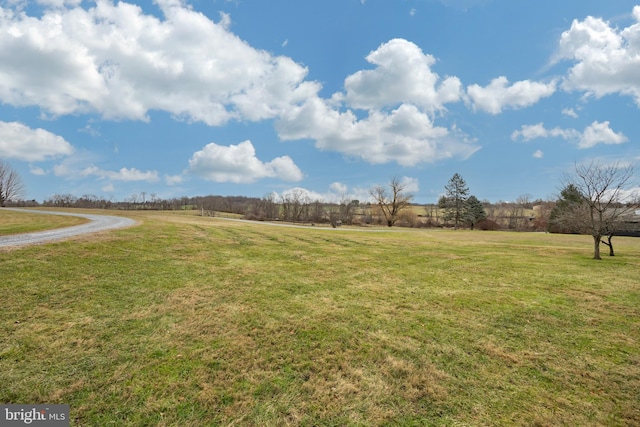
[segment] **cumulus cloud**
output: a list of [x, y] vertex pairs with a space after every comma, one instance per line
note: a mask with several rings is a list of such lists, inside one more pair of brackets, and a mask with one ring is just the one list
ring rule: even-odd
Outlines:
[[[303, 81], [308, 70], [287, 57], [275, 56], [250, 46], [228, 30], [229, 18], [223, 15], [219, 24], [179, 2], [165, 1], [158, 2], [164, 16], [162, 20], [145, 13], [139, 6], [129, 3], [98, 0], [92, 8], [73, 7], [48, 9], [39, 18], [5, 8], [0, 9], [0, 101], [15, 106], [37, 106], [48, 115], [56, 116], [70, 114], [94, 112], [108, 119], [148, 120], [149, 110], [163, 110], [182, 120], [203, 122], [210, 125], [221, 125], [232, 119], [257, 120], [276, 117], [282, 109], [317, 92], [319, 84]], [[49, 4], [60, 6], [74, 4], [64, 0], [47, 0]]]
[[455, 157], [467, 158], [480, 148], [469, 138], [456, 129], [449, 130], [443, 127], [435, 126], [429, 115], [421, 111], [415, 105], [403, 104], [391, 112], [376, 110], [370, 111], [367, 117], [359, 120], [351, 110], [342, 112], [332, 108], [323, 99], [313, 98], [300, 106], [292, 109], [282, 116], [276, 125], [280, 137], [284, 140], [313, 139], [319, 149], [335, 151], [376, 164], [395, 162], [404, 166], [413, 166], [420, 163]]
[[335, 182], [330, 185], [330, 189], [334, 192], [338, 194], [346, 194], [348, 190], [348, 186], [345, 184], [339, 182]]
[[401, 185], [403, 186], [405, 194], [406, 193], [414, 193], [419, 191], [419, 179], [405, 176], [400, 180]]
[[[285, 190], [280, 193], [274, 193], [276, 199], [290, 196], [295, 194], [301, 199], [308, 201], [319, 201], [327, 203], [339, 203], [350, 200], [369, 201], [373, 201], [368, 188], [356, 187], [352, 188], [343, 183], [335, 182], [330, 185], [328, 192], [320, 192], [314, 191], [301, 187], [296, 187]], [[408, 180], [415, 180], [412, 178], [405, 178]], [[415, 182], [417, 186], [417, 178]]]
[[588, 17], [582, 21], [574, 20], [570, 29], [564, 32], [560, 38], [559, 49], [556, 60], [568, 60], [576, 62], [562, 83], [564, 89], [570, 91], [575, 90], [584, 91], [589, 95], [600, 97], [615, 93], [632, 96], [639, 107], [640, 105], [640, 51], [640, 6], [634, 6], [633, 15], [636, 23], [621, 29], [614, 26], [600, 18]]
[[212, 143], [208, 144], [201, 150], [195, 153], [189, 161], [188, 172], [208, 180], [219, 182], [246, 183], [251, 183], [264, 178], [275, 178], [285, 181], [300, 181], [303, 177], [302, 173], [289, 156], [278, 157], [269, 162], [264, 162], [257, 158], [253, 144], [248, 140], [237, 145], [223, 146]]
[[[358, 200], [362, 202], [375, 202], [370, 192], [371, 188], [355, 187], [350, 187], [345, 184], [338, 182], [334, 182], [329, 186], [329, 190], [325, 192], [317, 192], [301, 187], [296, 187], [288, 189], [280, 193], [274, 193], [276, 198], [289, 197], [294, 195], [302, 200], [310, 201], [319, 201], [329, 203], [339, 203], [351, 200]], [[399, 180], [404, 187], [404, 193], [414, 193], [419, 191], [419, 179], [405, 176]]]
[[591, 125], [586, 128], [582, 135], [578, 144], [579, 148], [589, 148], [599, 144], [621, 144], [628, 141], [628, 139], [623, 133], [616, 133], [610, 128], [608, 120], [601, 123], [594, 121]]
[[575, 141], [579, 140], [581, 133], [573, 129], [563, 129], [558, 127], [551, 129], [546, 129], [543, 123], [539, 123], [534, 125], [523, 125], [520, 130], [512, 132], [511, 139], [515, 141], [517, 140], [528, 141], [540, 138], [559, 137], [566, 140]]
[[159, 181], [158, 171], [148, 171], [144, 172], [134, 168], [122, 168], [117, 171], [104, 170], [95, 166], [91, 166], [84, 169], [81, 173], [82, 176], [95, 176], [101, 179], [107, 179], [113, 181], [126, 181], [124, 182], [138, 181], [155, 182]]
[[457, 77], [440, 78], [431, 68], [436, 62], [434, 57], [423, 53], [417, 45], [404, 39], [393, 39], [374, 50], [365, 58], [376, 68], [356, 72], [345, 79], [344, 92], [336, 93], [328, 100], [313, 96], [285, 111], [276, 122], [276, 129], [283, 140], [313, 139], [318, 149], [338, 152], [374, 164], [395, 162], [404, 167], [451, 158], [467, 158], [480, 148], [474, 139], [470, 138], [455, 126], [449, 128], [436, 125], [435, 121], [446, 109], [445, 104], [460, 101], [463, 93], [461, 83]]
[[[40, 17], [5, 8], [0, 10], [0, 102], [18, 107], [37, 106], [47, 116], [92, 113], [109, 120], [149, 120], [150, 110], [166, 111], [178, 120], [203, 123], [213, 126], [223, 125], [231, 120], [250, 121], [276, 119], [282, 139], [312, 138], [320, 149], [337, 151], [373, 163], [395, 162], [408, 166], [453, 157], [466, 158], [478, 149], [472, 140], [455, 128], [448, 129], [434, 124], [434, 114], [443, 111], [447, 103], [458, 102], [464, 92], [458, 77], [441, 77], [431, 69], [437, 60], [407, 40], [395, 39], [383, 44], [366, 57], [375, 68], [357, 72], [345, 78], [344, 91], [327, 100], [319, 99], [320, 83], [306, 80], [308, 69], [287, 57], [278, 56], [253, 48], [230, 31], [230, 17], [224, 14], [215, 22], [179, 1], [165, 0], [157, 2], [163, 15], [159, 18], [130, 3], [98, 0], [92, 8], [82, 8], [73, 0], [41, 0], [50, 6]], [[289, 158], [281, 158], [269, 163], [270, 174], [291, 181], [300, 180], [301, 173]], [[367, 117], [358, 121], [354, 110], [366, 110]], [[231, 182], [242, 182], [252, 178], [233, 177]], [[325, 124], [335, 125], [334, 129], [323, 128]]]
[[413, 104], [427, 111], [436, 111], [444, 108], [444, 104], [458, 101], [462, 94], [462, 85], [458, 77], [448, 77], [443, 80], [430, 69], [437, 62], [433, 56], [424, 54], [420, 48], [413, 43], [403, 39], [393, 39], [381, 46], [366, 57], [367, 62], [377, 66], [374, 70], [361, 70], [347, 77], [344, 84], [346, 93], [342, 99], [353, 108], [366, 109], [379, 109], [389, 106], [396, 106], [401, 103]]
[[583, 132], [573, 129], [563, 129], [558, 127], [551, 129], [546, 129], [543, 123], [539, 123], [534, 125], [523, 125], [520, 130], [512, 132], [511, 138], [515, 141], [520, 140], [527, 142], [534, 139], [543, 138], [558, 137], [575, 144], [581, 149], [590, 148], [600, 144], [621, 144], [629, 140], [623, 133], [617, 133], [611, 129], [609, 121], [601, 122], [594, 121], [592, 124], [585, 128]]
[[[519, 108], [530, 105], [555, 91], [555, 83], [518, 82], [510, 86], [504, 77], [495, 80], [485, 88], [475, 85], [468, 87], [467, 94], [456, 76], [440, 76], [433, 70], [436, 59], [405, 39], [394, 39], [382, 44], [366, 57], [373, 69], [362, 70], [346, 77], [343, 91], [326, 100], [319, 97], [320, 83], [306, 80], [308, 69], [289, 58], [253, 48], [230, 31], [231, 18], [223, 13], [218, 23], [177, 0], [159, 0], [160, 18], [145, 12], [140, 6], [130, 3], [99, 0], [90, 8], [83, 8], [77, 0], [40, 0], [48, 7], [39, 17], [3, 7], [0, 11], [0, 102], [18, 107], [37, 106], [47, 116], [92, 113], [110, 120], [149, 120], [149, 111], [156, 110], [168, 112], [177, 120], [200, 122], [213, 126], [224, 125], [230, 120], [251, 121], [274, 119], [282, 140], [311, 138], [319, 149], [336, 151], [372, 163], [395, 162], [406, 167], [451, 158], [467, 158], [481, 147], [455, 126], [436, 125], [447, 105], [468, 97], [476, 108], [496, 114], [504, 108]], [[280, 158], [267, 163], [269, 174], [257, 174], [256, 178], [277, 175], [281, 179], [298, 181], [302, 175], [290, 158]], [[195, 169], [214, 180], [228, 178], [212, 176], [197, 167], [201, 159], [192, 159]], [[232, 177], [230, 182], [244, 182], [253, 178]]]
[[276, 199], [296, 199], [302, 201], [306, 203], [315, 201], [332, 202], [337, 202], [327, 197], [328, 192], [324, 194], [301, 187], [294, 187], [283, 191], [279, 194], [277, 193], [273, 193]]
[[533, 154], [532, 158], [533, 157], [539, 159], [540, 159], [544, 157], [544, 153], [540, 150], [536, 150]]
[[511, 85], [506, 77], [502, 76], [492, 80], [488, 86], [482, 87], [476, 83], [467, 87], [467, 94], [474, 110], [480, 110], [495, 115], [501, 113], [505, 108], [516, 109], [527, 107], [535, 104], [543, 98], [551, 96], [556, 90], [557, 83], [554, 81], [547, 83], [534, 82], [527, 80], [519, 81]]
[[63, 138], [59, 136], [40, 128], [33, 129], [19, 122], [4, 122], [0, 121], [0, 157], [9, 158], [33, 162], [34, 161], [42, 161], [63, 156], [71, 155], [74, 151], [72, 145]]

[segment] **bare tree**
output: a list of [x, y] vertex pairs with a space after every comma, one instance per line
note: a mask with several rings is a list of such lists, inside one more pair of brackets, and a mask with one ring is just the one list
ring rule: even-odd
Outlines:
[[[614, 255], [613, 245], [611, 240], [615, 233], [623, 229], [628, 216], [638, 208], [638, 188], [633, 186], [631, 182], [634, 174], [634, 166], [616, 163], [608, 165], [593, 161], [588, 164], [575, 165], [574, 174], [565, 179], [566, 183], [565, 189], [572, 185], [581, 197], [581, 201], [568, 204], [556, 216], [557, 223], [577, 232], [592, 235], [594, 243], [594, 259], [600, 259], [600, 242], [610, 247], [610, 256]], [[603, 237], [607, 237], [607, 241], [603, 241]]]
[[347, 224], [352, 224], [355, 213], [355, 205], [354, 201], [344, 196], [340, 202], [340, 222]]
[[24, 190], [23, 184], [21, 179], [17, 172], [8, 164], [0, 160], [0, 206], [4, 207], [7, 201], [9, 201], [21, 197]]
[[298, 189], [295, 189], [285, 194], [281, 195], [281, 201], [284, 220], [289, 221], [296, 222], [300, 220], [304, 212], [305, 206], [308, 202], [308, 198], [302, 190]]
[[380, 208], [385, 218], [387, 224], [390, 228], [397, 222], [399, 213], [409, 205], [413, 197], [412, 195], [406, 194], [404, 193], [405, 185], [400, 182], [396, 177], [393, 177], [389, 185], [391, 194], [388, 194], [385, 188], [381, 186], [377, 186], [370, 190], [371, 195]]
[[531, 202], [531, 195], [527, 194], [519, 195], [515, 203], [508, 203], [508, 225], [509, 229], [518, 230], [526, 230], [529, 226], [529, 216], [525, 214], [525, 209], [528, 209], [532, 207]]
[[547, 229], [549, 224], [550, 215], [553, 210], [555, 206], [555, 202], [542, 200], [537, 200], [535, 205], [533, 207], [535, 214], [535, 218], [533, 223], [535, 231], [543, 231]]

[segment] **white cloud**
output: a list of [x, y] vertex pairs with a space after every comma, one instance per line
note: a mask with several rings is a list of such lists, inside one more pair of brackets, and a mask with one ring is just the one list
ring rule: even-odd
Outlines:
[[457, 77], [448, 77], [443, 80], [430, 69], [436, 58], [422, 52], [415, 44], [403, 39], [394, 39], [381, 45], [367, 56], [367, 61], [377, 67], [371, 70], [361, 70], [347, 77], [344, 84], [345, 92], [336, 93], [328, 100], [313, 96], [284, 112], [276, 122], [276, 128], [282, 140], [313, 139], [318, 149], [334, 151], [375, 164], [395, 162], [403, 166], [414, 166], [418, 164], [456, 157], [466, 159], [481, 147], [456, 127], [447, 128], [435, 125], [434, 121], [439, 114], [446, 110], [445, 104], [461, 101], [462, 85]]
[[506, 77], [502, 76], [492, 80], [488, 86], [484, 87], [474, 84], [467, 87], [467, 94], [474, 110], [480, 110], [495, 115], [500, 113], [506, 108], [516, 109], [530, 106], [535, 104], [543, 98], [551, 96], [556, 90], [556, 82], [554, 81], [547, 83], [534, 82], [527, 80], [517, 82], [509, 86], [509, 82]]
[[57, 8], [63, 8], [67, 6], [79, 6], [83, 0], [38, 0], [35, 2], [46, 7]]
[[462, 94], [462, 85], [458, 77], [449, 77], [441, 81], [440, 77], [430, 69], [437, 62], [432, 55], [425, 55], [419, 47], [413, 43], [403, 39], [394, 39], [383, 44], [376, 50], [370, 53], [365, 59], [370, 63], [378, 67], [373, 70], [361, 70], [347, 77], [344, 84], [346, 92], [342, 98], [350, 107], [362, 109], [380, 109], [386, 107], [394, 107], [401, 103], [413, 104], [427, 111], [431, 112], [443, 109], [445, 104], [459, 101]]
[[33, 129], [19, 122], [4, 122], [0, 121], [0, 157], [17, 159], [27, 161], [42, 161], [62, 156], [71, 155], [74, 151], [72, 146], [64, 138], [40, 128]]
[[279, 194], [275, 193], [277, 198], [290, 198], [294, 196], [305, 202], [322, 201], [331, 202], [334, 200], [328, 200], [325, 195], [305, 188], [299, 187], [293, 187], [295, 188], [288, 189]]
[[[282, 139], [313, 138], [318, 148], [337, 151], [375, 163], [396, 162], [406, 166], [453, 157], [467, 158], [479, 148], [457, 130], [433, 125], [433, 113], [444, 110], [445, 103], [458, 102], [463, 93], [458, 77], [441, 78], [430, 69], [436, 60], [410, 41], [395, 39], [382, 45], [366, 58], [376, 69], [359, 71], [345, 79], [345, 92], [336, 94], [331, 102], [348, 111], [337, 110], [317, 97], [322, 85], [305, 80], [308, 70], [291, 59], [255, 49], [230, 32], [230, 17], [224, 13], [217, 23], [177, 1], [165, 0], [157, 2], [164, 16], [160, 18], [147, 14], [138, 6], [130, 3], [99, 0], [89, 9], [76, 7], [48, 9], [39, 18], [2, 8], [0, 18], [0, 101], [14, 106], [38, 106], [45, 114], [54, 116], [95, 112], [106, 119], [148, 120], [150, 110], [166, 111], [179, 120], [204, 122], [209, 125], [222, 125], [231, 120], [254, 121], [277, 118]], [[281, 158], [270, 165], [282, 179], [298, 181], [302, 175], [289, 158]], [[372, 110], [367, 118], [358, 121], [349, 108]], [[336, 129], [322, 129], [323, 124], [339, 125]], [[313, 121], [304, 122], [310, 114]]]
[[615, 133], [609, 126], [609, 122], [607, 121], [601, 123], [594, 121], [591, 125], [586, 128], [582, 135], [578, 144], [579, 148], [590, 148], [600, 143], [607, 144], [621, 144], [628, 141], [628, 139], [623, 133]]
[[[330, 185], [328, 192], [317, 192], [301, 187], [295, 187], [284, 191], [280, 194], [275, 193], [277, 197], [287, 196], [295, 193], [302, 198], [308, 201], [320, 201], [330, 203], [340, 203], [347, 200], [358, 200], [361, 202], [373, 202], [374, 200], [371, 195], [370, 188], [355, 187], [349, 188], [346, 184], [335, 182]], [[400, 183], [404, 186], [404, 193], [414, 193], [419, 191], [419, 179], [405, 176], [400, 179]], [[387, 183], [382, 186], [387, 186]]]
[[284, 191], [280, 194], [274, 193], [277, 199], [286, 196], [296, 193], [304, 199], [308, 201], [319, 201], [329, 203], [340, 203], [349, 200], [372, 201], [372, 199], [368, 188], [359, 188], [361, 187], [350, 188], [344, 184], [335, 182], [331, 184], [328, 191], [323, 193], [310, 190], [300, 187], [295, 187]]
[[400, 180], [401, 185], [403, 185], [405, 194], [406, 193], [414, 193], [419, 191], [419, 179], [405, 176]]
[[551, 129], [546, 129], [543, 123], [539, 123], [534, 125], [523, 125], [519, 131], [514, 131], [511, 136], [512, 140], [516, 141], [516, 140], [520, 139], [526, 142], [531, 140], [540, 138], [559, 137], [571, 141], [578, 141], [581, 135], [579, 132], [573, 129], [562, 129], [558, 127]]
[[544, 153], [540, 150], [536, 150], [533, 154], [533, 157], [539, 159], [540, 159], [544, 157]]
[[515, 141], [521, 138], [522, 140], [527, 141], [538, 138], [545, 138], [548, 136], [548, 132], [545, 128], [543, 123], [539, 123], [534, 125], [523, 125], [519, 131], [514, 131], [511, 136], [511, 139]]
[[[158, 3], [164, 15], [163, 20], [144, 13], [139, 6], [129, 3], [98, 0], [94, 7], [85, 10], [79, 7], [46, 10], [40, 18], [0, 8], [0, 101], [15, 106], [39, 106], [43, 112], [53, 116], [90, 112], [95, 112], [108, 119], [148, 120], [149, 110], [160, 110], [168, 112], [178, 119], [221, 125], [232, 119], [257, 120], [275, 117], [290, 104], [299, 102], [319, 90], [319, 84], [304, 81], [308, 69], [285, 57], [276, 57], [264, 51], [254, 49], [229, 31], [229, 17], [223, 14], [218, 24], [180, 2], [162, 1]], [[47, 0], [49, 4], [64, 5], [66, 0]]]
[[107, 179], [113, 181], [125, 181], [127, 182], [136, 181], [157, 182], [159, 179], [157, 171], [148, 171], [144, 172], [134, 168], [122, 168], [118, 171], [110, 171], [101, 169], [95, 166], [91, 166], [84, 169], [81, 173], [82, 176], [96, 176], [102, 179]]
[[600, 144], [621, 144], [629, 140], [624, 134], [614, 132], [610, 127], [610, 121], [600, 122], [595, 121], [582, 132], [573, 129], [563, 129], [558, 127], [551, 129], [546, 129], [543, 123], [539, 123], [534, 125], [523, 125], [521, 129], [512, 133], [511, 138], [515, 141], [519, 140], [528, 141], [535, 139], [542, 138], [559, 137], [577, 145], [580, 149], [590, 148]]
[[562, 114], [573, 118], [577, 118], [579, 117], [577, 113], [571, 108], [566, 108], [562, 110]]
[[29, 169], [31, 174], [39, 176], [43, 176], [48, 174], [48, 172], [42, 168], [38, 167], [35, 167], [31, 165], [30, 164]]
[[304, 104], [287, 112], [275, 125], [282, 140], [315, 139], [318, 149], [335, 151], [364, 160], [373, 164], [395, 162], [404, 166], [413, 166], [420, 163], [429, 162], [455, 157], [467, 158], [480, 148], [455, 128], [451, 130], [434, 125], [430, 117], [413, 105], [403, 104], [393, 111], [388, 112], [372, 110], [366, 118], [359, 120], [352, 111], [341, 112], [332, 108], [324, 101], [318, 98], [309, 100]]
[[[640, 187], [636, 187], [628, 189], [619, 189], [614, 195], [615, 200], [621, 203], [637, 203], [640, 199]], [[611, 190], [614, 191], [616, 190]]]
[[348, 186], [342, 183], [336, 182], [335, 182], [330, 185], [331, 192], [332, 191], [338, 194], [346, 194], [348, 190]]
[[633, 13], [636, 23], [625, 28], [619, 29], [600, 18], [588, 17], [582, 21], [574, 20], [570, 29], [564, 32], [560, 38], [559, 49], [556, 60], [564, 59], [574, 61], [575, 65], [570, 69], [562, 84], [563, 89], [584, 91], [589, 95], [600, 97], [610, 94], [617, 93], [634, 97], [636, 104], [640, 106], [640, 53], [640, 6], [634, 6]]
[[189, 172], [208, 180], [219, 182], [251, 183], [264, 178], [275, 178], [286, 181], [300, 181], [304, 175], [289, 156], [283, 156], [266, 163], [257, 158], [253, 144], [247, 140], [237, 145], [223, 146], [212, 143], [208, 144], [201, 150], [195, 153], [189, 161]]

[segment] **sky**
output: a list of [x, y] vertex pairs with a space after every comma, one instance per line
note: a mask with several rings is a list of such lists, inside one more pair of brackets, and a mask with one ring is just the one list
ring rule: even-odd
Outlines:
[[477, 198], [493, 202], [556, 197], [565, 174], [584, 161], [638, 163], [640, 151], [640, 2], [589, 0], [302, 0], [160, 0], [154, 1], [0, 0], [0, 158], [20, 174], [24, 185], [23, 199], [42, 201], [60, 193], [125, 201], [135, 194], [165, 198], [217, 195], [264, 196], [271, 193], [305, 192], [312, 201], [368, 200], [370, 188], [398, 178], [417, 203], [436, 203], [452, 174], [459, 173]]

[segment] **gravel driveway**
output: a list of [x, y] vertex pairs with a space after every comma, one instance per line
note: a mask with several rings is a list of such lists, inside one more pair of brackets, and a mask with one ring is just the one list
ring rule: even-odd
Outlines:
[[68, 227], [38, 232], [20, 234], [4, 236], [0, 236], [0, 248], [7, 247], [30, 245], [65, 239], [75, 236], [131, 226], [135, 224], [134, 220], [123, 217], [99, 215], [45, 211], [23, 209], [11, 208], [3, 208], [1, 209], [30, 213], [81, 217], [91, 220], [88, 223], [75, 226]]

